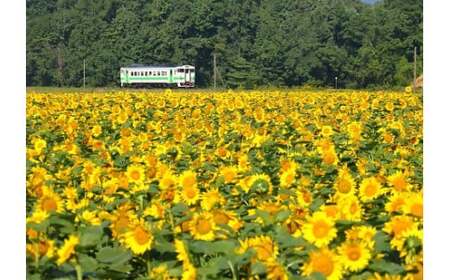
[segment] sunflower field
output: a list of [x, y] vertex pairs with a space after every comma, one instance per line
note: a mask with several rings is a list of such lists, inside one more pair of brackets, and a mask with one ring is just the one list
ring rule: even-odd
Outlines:
[[394, 92], [287, 90], [253, 91], [145, 91], [27, 93], [26, 235], [27, 279], [333, 279], [422, 279], [423, 248], [422, 157], [422, 94], [407, 92]]

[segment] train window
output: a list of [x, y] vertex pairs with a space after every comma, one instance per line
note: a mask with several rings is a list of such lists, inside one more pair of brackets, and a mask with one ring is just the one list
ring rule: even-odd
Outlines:
[[145, 71], [145, 76], [148, 76], [148, 71]]
[[131, 72], [131, 76], [134, 76], [134, 72]]
[[159, 70], [157, 73], [158, 76], [161, 76], [161, 72]]
[[177, 72], [180, 73], [184, 73], [184, 69], [178, 69]]
[[163, 71], [161, 72], [163, 76], [166, 76], [167, 75], [167, 71]]

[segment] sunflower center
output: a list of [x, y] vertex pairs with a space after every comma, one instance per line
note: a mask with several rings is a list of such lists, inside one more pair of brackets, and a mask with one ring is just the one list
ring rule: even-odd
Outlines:
[[198, 232], [201, 234], [206, 234], [210, 232], [212, 228], [211, 224], [208, 220], [202, 219], [200, 219], [197, 223], [196, 227]]
[[228, 216], [221, 212], [216, 212], [218, 213], [215, 213], [214, 217], [214, 221], [218, 224], [227, 224], [229, 220], [230, 220]]
[[184, 187], [192, 187], [195, 183], [195, 178], [193, 176], [189, 176], [184, 178], [182, 183]]
[[339, 191], [340, 192], [345, 194], [349, 192], [350, 192], [351, 188], [351, 184], [349, 180], [345, 179], [341, 179], [338, 184], [337, 187]]
[[355, 202], [353, 202], [350, 207], [350, 209], [349, 209], [352, 214], [356, 213], [358, 210], [358, 204]]
[[134, 169], [131, 173], [131, 178], [134, 180], [138, 180], [140, 179], [140, 175], [139, 171], [135, 170]]
[[359, 249], [356, 245], [349, 247], [347, 251], [347, 255], [350, 260], [354, 261], [358, 260], [361, 256], [361, 253]]
[[234, 172], [230, 171], [224, 173], [224, 178], [226, 182], [230, 182], [233, 181], [233, 180], [235, 176]]
[[394, 188], [398, 191], [402, 191], [406, 189], [406, 180], [402, 177], [398, 177], [393, 180], [393, 184]]
[[140, 226], [139, 226], [135, 228], [134, 232], [134, 236], [136, 241], [139, 245], [143, 245], [147, 243], [148, 242], [150, 238], [150, 234], [144, 229]]
[[412, 205], [410, 210], [413, 215], [418, 217], [422, 217], [423, 215], [423, 205], [420, 203], [416, 203]]
[[196, 196], [196, 192], [195, 188], [191, 187], [186, 187], [185, 190], [186, 197], [188, 197], [190, 199], [194, 198]]
[[272, 255], [273, 253], [272, 249], [271, 244], [263, 244], [260, 246], [258, 246], [254, 249], [256, 249], [258, 258], [262, 260], [264, 260], [269, 259]]
[[53, 198], [47, 197], [48, 198], [44, 198], [42, 202], [42, 208], [43, 210], [48, 212], [52, 211], [56, 211], [57, 207], [57, 203], [56, 202]]
[[366, 188], [365, 191], [365, 195], [369, 197], [373, 197], [375, 194], [377, 190], [377, 186], [373, 183], [369, 183]]
[[330, 229], [330, 227], [325, 221], [321, 220], [318, 220], [313, 226], [313, 232], [314, 236], [318, 238], [322, 238], [326, 236], [328, 233]]
[[318, 256], [313, 262], [313, 269], [314, 271], [319, 272], [326, 276], [327, 276], [331, 275], [334, 269], [334, 265], [332, 260], [330, 257], [326, 256]]
[[411, 227], [412, 224], [410, 220], [408, 220], [398, 219], [398, 220], [394, 222], [393, 227], [393, 231], [396, 236], [400, 235], [400, 234], [406, 230]]

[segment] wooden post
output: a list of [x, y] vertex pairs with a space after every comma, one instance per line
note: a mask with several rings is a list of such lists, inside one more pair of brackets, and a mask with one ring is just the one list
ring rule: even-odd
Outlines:
[[413, 91], [414, 93], [416, 89], [416, 85], [417, 73], [416, 74], [417, 69], [416, 64], [417, 66], [417, 47], [414, 47], [414, 75], [413, 80], [414, 78], [413, 83]]
[[216, 77], [217, 73], [216, 66], [216, 53], [213, 53], [213, 76], [214, 86], [214, 90], [216, 87], [216, 79], [217, 81]]

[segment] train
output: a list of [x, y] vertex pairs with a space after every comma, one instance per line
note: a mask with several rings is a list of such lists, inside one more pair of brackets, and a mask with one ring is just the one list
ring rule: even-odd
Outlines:
[[164, 87], [168, 87], [191, 88], [195, 86], [195, 66], [189, 65], [155, 65], [133, 64], [128, 66], [120, 68], [120, 81], [121, 87], [132, 86], [145, 86]]

